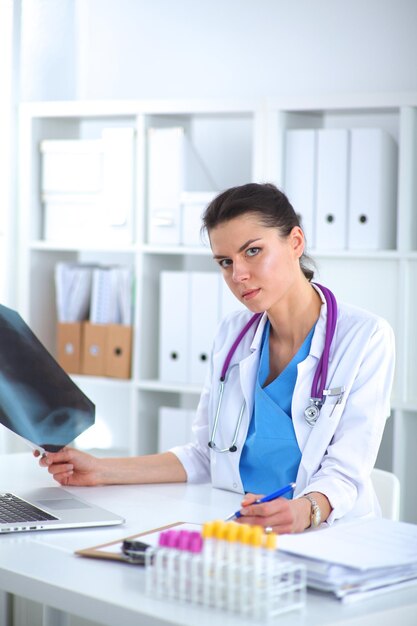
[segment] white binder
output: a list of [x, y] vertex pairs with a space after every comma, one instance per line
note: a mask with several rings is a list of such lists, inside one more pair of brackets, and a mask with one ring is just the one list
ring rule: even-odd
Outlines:
[[132, 222], [134, 181], [134, 128], [114, 128], [102, 130], [103, 152], [103, 207], [107, 223], [112, 227], [113, 237], [127, 229]]
[[314, 235], [315, 229], [315, 199], [316, 177], [316, 131], [312, 129], [297, 129], [286, 131], [284, 190], [290, 201], [295, 211], [301, 217], [301, 224], [307, 240], [308, 247], [315, 247]]
[[160, 321], [159, 326], [160, 330], [159, 361], [159, 377], [162, 381], [184, 383], [188, 383], [189, 333], [189, 277], [187, 272], [173, 272], [160, 272]]
[[210, 355], [219, 317], [219, 303], [218, 274], [214, 272], [193, 272], [189, 274], [190, 284], [190, 342], [189, 365], [189, 382], [193, 384], [202, 384], [206, 376]]
[[315, 248], [320, 249], [345, 249], [347, 245], [348, 158], [349, 154], [349, 131], [345, 129], [322, 129], [317, 132], [317, 184], [316, 207], [316, 225]]
[[181, 230], [180, 215], [180, 197], [184, 187], [184, 127], [170, 127], [168, 128], [150, 128], [148, 135], [148, 243], [178, 245], [180, 241]]
[[373, 250], [394, 248], [396, 241], [396, 192], [397, 170], [397, 151], [395, 142], [389, 134], [381, 129], [352, 129], [351, 134], [351, 149], [349, 203], [349, 218], [348, 245], [349, 249], [364, 249]]
[[178, 445], [183, 445], [189, 443], [193, 440], [192, 425], [196, 412], [185, 409], [168, 407], [160, 407], [158, 414], [158, 452], [166, 452], [171, 448]]
[[222, 275], [220, 273], [219, 278], [220, 306], [219, 317], [220, 320], [230, 313], [240, 309], [244, 310], [246, 308], [234, 295], [226, 283]]
[[207, 234], [201, 231], [202, 225], [202, 216], [209, 203], [213, 200], [216, 194], [215, 192], [204, 192], [183, 192], [181, 195], [181, 232], [180, 243], [186, 246], [194, 246], [203, 247], [205, 242], [208, 247], [208, 239]]

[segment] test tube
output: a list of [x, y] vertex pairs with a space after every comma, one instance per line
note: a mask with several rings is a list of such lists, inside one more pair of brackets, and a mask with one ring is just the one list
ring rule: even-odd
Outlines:
[[227, 523], [222, 520], [220, 521], [216, 521], [214, 527], [214, 535], [216, 540], [214, 560], [214, 606], [222, 610], [226, 605], [226, 593], [227, 583], [225, 574], [228, 554], [227, 549], [226, 535]]
[[234, 612], [237, 607], [238, 580], [239, 560], [239, 550], [238, 537], [239, 525], [233, 522], [229, 522], [227, 525], [225, 535], [225, 540], [227, 543], [226, 552], [225, 586], [226, 592], [226, 606], [227, 610]]
[[203, 570], [202, 574], [203, 578], [203, 592], [202, 601], [204, 606], [212, 606], [214, 603], [214, 573], [215, 551], [215, 546], [216, 542], [215, 537], [215, 522], [211, 521], [204, 524], [202, 531], [202, 537], [204, 542], [203, 547]]
[[237, 592], [237, 605], [239, 608], [239, 612], [244, 615], [249, 612], [251, 594], [250, 583], [250, 564], [251, 548], [250, 544], [251, 528], [248, 524], [238, 524], [238, 540], [240, 548], [239, 553], [239, 562], [240, 564], [238, 572]]
[[263, 593], [262, 593], [264, 585], [262, 565], [262, 555], [261, 550], [263, 543], [264, 532], [262, 526], [253, 526], [250, 535], [250, 546], [252, 547], [251, 556], [251, 569], [250, 573], [252, 592], [251, 596], [252, 600], [251, 614], [256, 619], [261, 619], [263, 608]]

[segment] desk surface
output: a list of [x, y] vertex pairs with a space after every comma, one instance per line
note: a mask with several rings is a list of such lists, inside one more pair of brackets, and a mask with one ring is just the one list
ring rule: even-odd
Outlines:
[[[126, 626], [174, 624], [188, 626], [212, 626], [214, 611], [171, 602], [155, 601], [144, 594], [144, 569], [129, 565], [76, 557], [73, 550], [113, 540], [176, 521], [201, 523], [209, 519], [224, 518], [238, 507], [241, 496], [212, 488], [208, 485], [179, 485], [116, 486], [89, 488], [67, 488], [73, 493], [122, 515], [127, 521], [125, 525], [107, 528], [23, 533], [0, 536], [0, 585], [1, 589], [67, 612], [111, 626], [118, 624]], [[386, 626], [399, 623], [403, 626], [414, 626], [417, 622], [417, 596], [415, 587], [381, 595], [356, 604], [345, 606], [327, 594], [309, 592], [305, 611], [282, 615], [276, 622], [283, 626], [327, 625]], [[30, 487], [56, 486], [55, 482], [30, 454], [0, 455], [0, 490], [17, 492]], [[254, 624], [235, 616], [217, 612], [224, 626]]]

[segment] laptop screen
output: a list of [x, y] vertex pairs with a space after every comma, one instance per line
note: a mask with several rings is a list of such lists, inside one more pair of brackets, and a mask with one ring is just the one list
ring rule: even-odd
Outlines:
[[36, 445], [48, 451], [56, 451], [69, 443], [95, 422], [95, 406], [76, 385], [60, 366], [37, 338], [18, 313], [0, 304], [0, 422], [9, 429]]

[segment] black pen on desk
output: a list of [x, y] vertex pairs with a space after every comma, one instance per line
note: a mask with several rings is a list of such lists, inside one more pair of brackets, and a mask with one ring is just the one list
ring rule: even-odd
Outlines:
[[[295, 483], [289, 483], [289, 484], [276, 491], [257, 500], [253, 503], [255, 504], [272, 501], [278, 498], [295, 489], [296, 485]], [[236, 512], [227, 517], [224, 521], [230, 521], [242, 517], [241, 511], [236, 511]]]

